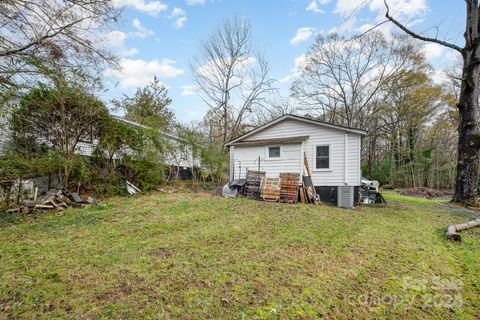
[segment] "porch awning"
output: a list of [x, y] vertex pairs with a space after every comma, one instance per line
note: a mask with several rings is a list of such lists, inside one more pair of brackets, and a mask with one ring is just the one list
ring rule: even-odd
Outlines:
[[289, 144], [300, 143], [308, 139], [310, 137], [308, 136], [292, 136], [294, 137], [273, 138], [269, 139], [249, 140], [245, 140], [236, 142], [231, 144], [231, 145], [236, 146], [245, 146], [262, 145], [283, 144]]

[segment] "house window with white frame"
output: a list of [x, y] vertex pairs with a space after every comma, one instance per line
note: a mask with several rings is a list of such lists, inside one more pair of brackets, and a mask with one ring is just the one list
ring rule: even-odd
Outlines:
[[273, 159], [277, 158], [277, 159], [281, 157], [281, 150], [280, 146], [268, 146], [268, 157], [269, 159]]
[[330, 146], [328, 145], [318, 145], [316, 146], [315, 155], [315, 168], [318, 169], [328, 169], [331, 167], [329, 166], [330, 160]]

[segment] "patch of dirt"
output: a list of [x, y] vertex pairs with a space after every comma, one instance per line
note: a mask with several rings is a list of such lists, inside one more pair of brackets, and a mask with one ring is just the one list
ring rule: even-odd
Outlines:
[[156, 249], [151, 251], [151, 254], [157, 256], [161, 258], [165, 258], [171, 256], [172, 254], [172, 253], [169, 249], [160, 247], [161, 248]]
[[415, 188], [409, 188], [399, 192], [403, 195], [418, 197], [433, 198], [441, 198], [450, 197], [453, 195], [453, 191], [449, 190], [440, 190], [432, 189], [425, 187], [419, 187]]
[[224, 185], [224, 183], [220, 184], [211, 185], [207, 188], [203, 187], [200, 187], [197, 192], [216, 196], [221, 196], [222, 192], [222, 189]]

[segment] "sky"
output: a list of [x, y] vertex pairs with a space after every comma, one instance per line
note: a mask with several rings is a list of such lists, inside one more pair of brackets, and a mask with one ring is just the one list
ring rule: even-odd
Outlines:
[[[382, 0], [113, 0], [116, 6], [122, 9], [122, 17], [119, 23], [106, 32], [104, 38], [107, 47], [118, 55], [120, 69], [105, 69], [104, 74], [106, 91], [101, 98], [108, 104], [111, 99], [133, 94], [137, 87], [147, 85], [156, 75], [166, 87], [173, 101], [170, 107], [174, 110], [177, 120], [186, 123], [201, 120], [207, 110], [194, 85], [193, 74], [190, 66], [200, 45], [201, 39], [209, 36], [226, 19], [238, 16], [249, 20], [252, 26], [254, 47], [265, 55], [269, 62], [271, 70], [270, 76], [275, 80], [281, 96], [288, 97], [290, 84], [298, 74], [296, 68], [317, 34], [328, 34], [334, 32], [348, 36], [359, 34], [384, 20], [385, 7]], [[435, 37], [460, 45], [464, 45], [463, 32], [465, 25], [465, 2], [461, 0], [387, 0], [391, 8], [391, 14], [417, 32], [428, 36]], [[442, 70], [458, 61], [459, 55], [452, 50], [436, 44], [422, 42], [421, 46], [429, 63], [435, 68], [431, 78], [440, 83], [445, 77]], [[399, 31], [392, 24], [386, 23], [376, 28], [387, 35]]]

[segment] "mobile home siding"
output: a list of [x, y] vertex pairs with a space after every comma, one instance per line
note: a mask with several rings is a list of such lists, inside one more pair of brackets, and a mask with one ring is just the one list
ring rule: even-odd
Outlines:
[[[262, 130], [250, 136], [247, 140], [257, 140], [281, 138], [286, 138], [296, 136], [310, 136], [303, 144], [281, 145], [287, 151], [286, 159], [268, 161], [265, 152], [265, 146], [253, 146], [245, 147], [235, 146], [233, 154], [234, 159], [242, 162], [242, 168], [254, 165], [246, 162], [248, 161], [255, 162], [259, 155], [261, 157], [261, 169], [267, 171], [267, 175], [276, 176], [281, 172], [299, 172], [303, 161], [302, 149], [306, 154], [312, 173], [312, 182], [317, 186], [360, 185], [361, 176], [360, 169], [360, 159], [361, 137], [358, 133], [347, 133], [343, 130], [325, 127], [293, 119], [287, 119]], [[315, 148], [319, 145], [330, 145], [330, 166], [328, 170], [323, 169], [319, 170], [315, 169]]]

